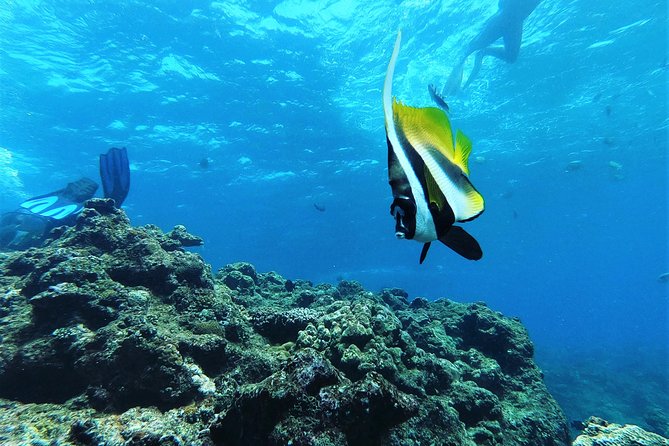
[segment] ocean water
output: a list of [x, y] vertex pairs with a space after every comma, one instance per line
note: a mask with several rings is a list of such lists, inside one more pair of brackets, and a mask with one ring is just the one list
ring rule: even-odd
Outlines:
[[[167, 230], [180, 223], [206, 241], [197, 251], [216, 268], [234, 261], [250, 261], [261, 271], [274, 270], [287, 277], [321, 281], [357, 280], [369, 288], [402, 287], [413, 296], [485, 302], [492, 308], [522, 320], [536, 345], [538, 362], [547, 370], [547, 381], [570, 417], [587, 416], [600, 409], [619, 422], [644, 422], [642, 412], [658, 401], [626, 396], [601, 382], [640, 383], [651, 381], [656, 394], [668, 393], [669, 282], [660, 279], [669, 269], [667, 162], [668, 26], [666, 1], [606, 2], [587, 0], [544, 0], [525, 22], [522, 50], [516, 64], [486, 58], [478, 79], [464, 91], [448, 99], [452, 123], [474, 141], [470, 179], [487, 200], [484, 214], [464, 227], [482, 243], [484, 259], [469, 263], [442, 246], [433, 246], [424, 265], [418, 265], [419, 243], [395, 240], [387, 175], [381, 88], [397, 29], [403, 30], [403, 43], [395, 73], [394, 95], [413, 106], [431, 106], [427, 84], [443, 85], [460, 51], [497, 9], [496, 0], [316, 1], [200, 1], [2, 0], [0, 7], [0, 212], [10, 210], [23, 199], [54, 190], [83, 175], [97, 179], [97, 156], [112, 146], [127, 146], [131, 161], [132, 188], [124, 207], [134, 225], [155, 224]], [[595, 392], [579, 406], [568, 390]], [[568, 373], [576, 369], [593, 371], [588, 377]]]

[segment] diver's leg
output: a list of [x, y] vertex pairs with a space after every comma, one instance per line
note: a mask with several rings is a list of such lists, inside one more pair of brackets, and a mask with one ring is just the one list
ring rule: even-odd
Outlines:
[[466, 89], [476, 77], [482, 65], [482, 60], [485, 55], [485, 51], [480, 51], [476, 53], [474, 65], [462, 89]]
[[463, 62], [459, 62], [453, 69], [450, 74], [447, 80], [442, 89], [442, 96], [447, 97], [451, 96], [458, 92], [461, 86], [463, 74]]
[[517, 59], [522, 39], [522, 22], [520, 26], [511, 30], [503, 35], [504, 43], [503, 47], [498, 46], [485, 48], [484, 50], [477, 52], [474, 66], [463, 88], [467, 88], [477, 75], [482, 65], [482, 61], [485, 56], [490, 56], [495, 57], [508, 63], [514, 63]]
[[498, 12], [490, 18], [485, 24], [482, 30], [468, 45], [466, 53], [468, 55], [480, 50], [487, 48], [504, 35], [507, 27], [506, 20], [500, 12]]
[[505, 19], [499, 11], [487, 21], [483, 29], [468, 45], [463, 56], [452, 72], [443, 90], [443, 94], [447, 96], [459, 90], [462, 82], [464, 62], [469, 55], [476, 52], [476, 57], [473, 68], [463, 88], [466, 88], [476, 77], [481, 67], [483, 57], [487, 54], [487, 50], [489, 46], [504, 35], [505, 27]]
[[510, 63], [514, 63], [517, 59], [519, 51], [519, 47], [489, 47], [484, 50], [477, 52], [475, 62], [471, 72], [463, 87], [463, 89], [467, 88], [477, 75], [482, 65], [482, 61], [485, 56], [492, 56]]
[[496, 57], [509, 63], [513, 63], [517, 60], [521, 46], [523, 30], [523, 23], [521, 22], [505, 30], [503, 37], [504, 44], [503, 51], [498, 55], [493, 55]]

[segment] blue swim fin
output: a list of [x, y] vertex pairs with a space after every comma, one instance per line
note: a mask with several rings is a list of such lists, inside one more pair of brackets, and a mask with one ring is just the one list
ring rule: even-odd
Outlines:
[[70, 216], [76, 215], [82, 210], [84, 202], [93, 197], [98, 187], [98, 186], [93, 180], [84, 177], [74, 182], [70, 183], [63, 189], [57, 191], [31, 198], [20, 204], [20, 207], [34, 214], [56, 220], [62, 220]]
[[128, 157], [126, 148], [112, 148], [105, 154], [100, 155], [100, 175], [105, 197], [114, 199], [116, 206], [120, 208], [128, 194], [130, 185], [130, 174]]

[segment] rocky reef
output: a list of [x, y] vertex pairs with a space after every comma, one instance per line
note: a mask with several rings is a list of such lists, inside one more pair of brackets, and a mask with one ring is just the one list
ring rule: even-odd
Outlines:
[[571, 424], [573, 437], [578, 435], [583, 428], [582, 420], [586, 420], [593, 414], [610, 422], [621, 423], [638, 426], [643, 429], [669, 438], [669, 358], [666, 352], [668, 346], [640, 345], [618, 346], [614, 349], [609, 346], [588, 345], [581, 348], [543, 349], [535, 359], [544, 374], [544, 380], [549, 390], [561, 407], [568, 420], [574, 420]]
[[132, 227], [124, 213], [114, 208], [108, 200], [90, 200], [74, 227], [57, 229], [43, 247], [0, 256], [0, 444], [71, 445], [451, 445], [555, 446], [568, 444], [567, 424], [533, 361], [533, 346], [520, 322], [488, 309], [484, 303], [460, 304], [443, 299], [432, 303], [419, 297], [411, 301], [403, 290], [389, 288], [379, 293], [368, 292], [355, 282], [343, 281], [335, 286], [286, 279], [273, 272], [260, 274], [248, 263], [231, 264], [214, 274], [198, 255], [183, 249], [200, 242], [181, 226], [166, 234], [154, 226]]
[[582, 434], [574, 441], [573, 446], [669, 446], [669, 440], [656, 434], [646, 431], [635, 425], [622, 425], [610, 423], [600, 418], [594, 417], [590, 417], [585, 423], [585, 427]]

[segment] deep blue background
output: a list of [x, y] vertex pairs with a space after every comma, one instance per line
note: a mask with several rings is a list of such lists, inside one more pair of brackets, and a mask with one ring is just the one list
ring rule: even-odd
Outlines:
[[[23, 198], [53, 190], [83, 174], [97, 179], [97, 155], [113, 145], [128, 146], [133, 168], [132, 188], [125, 207], [134, 224], [157, 224], [166, 230], [179, 223], [207, 241], [199, 253], [216, 268], [233, 261], [252, 261], [260, 271], [274, 270], [285, 276], [319, 281], [358, 280], [373, 290], [391, 285], [404, 288], [413, 296], [487, 302], [490, 307], [522, 319], [541, 353], [572, 348], [576, 351], [650, 349], [660, 368], [667, 366], [669, 284], [657, 278], [669, 270], [667, 255], [667, 11], [665, 1], [614, 2], [544, 0], [526, 23], [520, 59], [513, 65], [486, 59], [478, 81], [450, 101], [452, 122], [474, 141], [470, 178], [486, 199], [486, 213], [465, 227], [480, 240], [485, 258], [479, 262], [467, 262], [445, 248], [434, 245], [425, 264], [418, 266], [420, 244], [393, 239], [380, 88], [398, 27], [403, 29], [404, 41], [397, 66], [394, 93], [410, 105], [430, 105], [426, 84], [444, 82], [458, 53], [496, 9], [496, 1], [292, 1], [270, 4], [264, 1], [11, 1], [0, 8], [0, 211], [9, 210]], [[211, 161], [207, 170], [198, 165], [205, 157]]]

